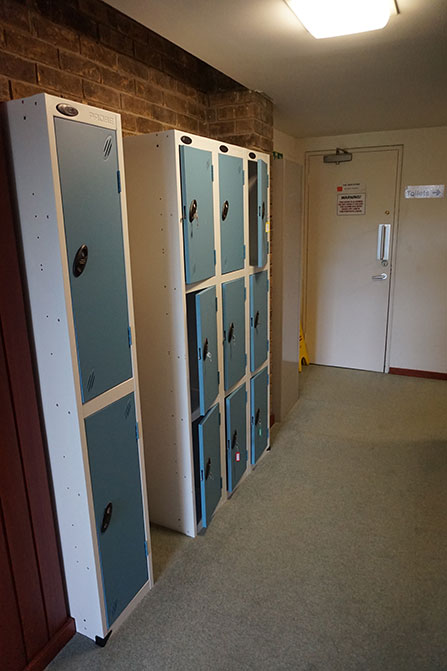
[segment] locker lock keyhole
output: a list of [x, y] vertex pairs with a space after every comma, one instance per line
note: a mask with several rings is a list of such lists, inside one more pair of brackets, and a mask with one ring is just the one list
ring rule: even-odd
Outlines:
[[211, 471], [211, 458], [209, 458], [206, 464], [205, 471], [205, 480], [207, 480], [210, 475]]
[[106, 507], [104, 511], [103, 518], [101, 526], [101, 533], [104, 533], [107, 529], [109, 527], [112, 515], [113, 509], [113, 507], [112, 502], [109, 502]]
[[254, 327], [256, 330], [259, 324], [260, 319], [260, 315], [259, 311], [257, 311], [254, 320]]
[[73, 263], [73, 273], [75, 277], [79, 277], [84, 271], [87, 263], [88, 257], [88, 249], [87, 245], [83, 244], [77, 251]]
[[231, 323], [228, 334], [228, 342], [230, 343], [235, 340], [235, 330], [234, 323]]
[[238, 444], [238, 437], [237, 430], [235, 430], [232, 437], [231, 447], [232, 451]]
[[229, 210], [229, 202], [230, 201], [226, 200], [223, 205], [222, 212], [222, 221], [225, 221], [226, 217], [227, 218]]
[[192, 199], [189, 210], [189, 222], [192, 223], [195, 218], [198, 219], [197, 212], [198, 207], [196, 199]]

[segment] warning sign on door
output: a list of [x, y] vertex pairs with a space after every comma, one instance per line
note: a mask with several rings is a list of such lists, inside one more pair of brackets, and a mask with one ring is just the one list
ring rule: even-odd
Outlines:
[[366, 215], [366, 193], [339, 193], [337, 196], [337, 215], [339, 216]]

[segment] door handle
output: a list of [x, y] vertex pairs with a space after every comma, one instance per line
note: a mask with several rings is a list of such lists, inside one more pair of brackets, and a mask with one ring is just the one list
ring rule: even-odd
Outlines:
[[386, 280], [388, 276], [386, 273], [381, 273], [380, 275], [376, 275], [372, 276], [372, 279], [375, 280]]

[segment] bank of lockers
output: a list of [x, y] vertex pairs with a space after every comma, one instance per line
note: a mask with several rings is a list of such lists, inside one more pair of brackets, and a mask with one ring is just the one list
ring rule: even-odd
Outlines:
[[261, 367], [268, 369], [268, 237], [268, 157], [260, 153], [178, 131], [126, 138], [124, 142], [130, 238], [140, 377], [151, 520], [192, 536], [207, 526], [218, 505], [229, 496], [268, 446], [268, 399], [262, 415], [262, 442], [253, 432], [252, 388], [259, 397], [258, 385], [251, 382]]
[[7, 103], [5, 113], [11, 148], [13, 181], [15, 185], [43, 412], [50, 461], [70, 611], [79, 632], [103, 643], [149, 589], [152, 580], [141, 424], [130, 279], [120, 120], [119, 115], [43, 94]]

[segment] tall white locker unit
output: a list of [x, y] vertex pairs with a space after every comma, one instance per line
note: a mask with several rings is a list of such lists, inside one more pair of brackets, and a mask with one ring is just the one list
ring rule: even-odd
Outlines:
[[269, 445], [268, 276], [268, 155], [174, 130], [124, 139], [134, 297], [139, 355], [143, 423], [147, 444], [146, 457], [151, 521], [193, 537], [208, 524], [218, 504], [227, 498]]
[[43, 94], [6, 103], [5, 115], [10, 137], [11, 158], [23, 248], [42, 403], [71, 615], [75, 618], [77, 630], [102, 645], [146, 593], [152, 584], [144, 465], [136, 359], [130, 273], [120, 115]]

